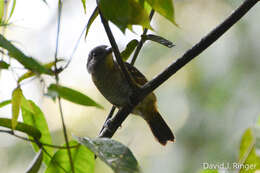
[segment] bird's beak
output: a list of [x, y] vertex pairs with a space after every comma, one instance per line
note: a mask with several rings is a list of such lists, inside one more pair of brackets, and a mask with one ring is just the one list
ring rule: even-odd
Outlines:
[[113, 53], [112, 52], [112, 47], [108, 47], [106, 48], [107, 54]]

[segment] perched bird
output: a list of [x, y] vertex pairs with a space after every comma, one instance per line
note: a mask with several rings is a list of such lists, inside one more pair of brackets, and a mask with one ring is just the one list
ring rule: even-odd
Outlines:
[[[104, 45], [93, 48], [89, 54], [87, 64], [87, 71], [91, 74], [93, 82], [101, 93], [110, 103], [119, 108], [120, 108], [130, 103], [130, 97], [134, 91], [128, 83], [124, 76], [124, 75], [116, 61], [114, 59], [112, 53], [112, 48]], [[164, 146], [168, 141], [174, 141], [174, 136], [171, 130], [158, 112], [156, 104], [156, 97], [154, 93], [151, 93], [142, 100], [134, 109], [132, 113], [139, 115], [147, 122], [153, 134], [158, 141]], [[133, 81], [137, 86], [141, 86], [145, 84], [147, 80], [144, 75], [140, 72], [133, 66], [126, 62], [125, 61], [125, 66], [128, 72], [132, 77]]]

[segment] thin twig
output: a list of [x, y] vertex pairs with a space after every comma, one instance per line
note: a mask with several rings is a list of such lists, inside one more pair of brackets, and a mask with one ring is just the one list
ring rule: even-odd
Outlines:
[[[0, 133], [7, 133], [20, 139], [26, 141], [36, 143], [36, 144], [39, 143], [43, 146], [54, 148], [61, 149], [67, 149], [67, 147], [61, 146], [50, 144], [44, 143], [39, 141], [33, 140], [35, 139], [30, 139], [16, 134], [11, 130], [1, 130], [0, 128]], [[70, 146], [70, 148], [76, 148], [80, 145], [73, 145], [75, 146]]]
[[221, 36], [249, 11], [259, 0], [245, 0], [227, 19], [213, 30], [200, 41], [189, 50], [185, 52], [183, 56], [179, 58], [176, 62], [173, 63], [168, 67], [165, 70], [152, 80], [144, 85], [139, 93], [134, 95], [135, 100], [133, 100], [131, 105], [127, 105], [120, 110], [118, 112], [112, 119], [105, 129], [104, 129], [100, 135], [100, 137], [112, 137], [116, 130], [121, 126], [122, 122], [126, 119], [128, 115], [137, 104], [146, 96], [167, 80], [174, 74], [183, 67], [189, 62], [201, 53], [217, 40]]
[[[135, 62], [140, 52], [141, 48], [142, 48], [145, 41], [144, 37], [141, 37], [141, 39], [138, 44], [133, 56], [132, 61], [131, 59], [131, 64], [132, 66]], [[150, 21], [151, 21], [154, 14], [154, 10], [152, 9], [149, 16]], [[142, 35], [146, 35], [148, 31], [148, 30], [149, 29], [145, 28]]]
[[[55, 70], [55, 74], [56, 84], [59, 84], [58, 67], [57, 69], [58, 56], [59, 40], [60, 28], [61, 14], [62, 8], [62, 4], [61, 0], [59, 0], [58, 7], [58, 16], [57, 33], [56, 42], [55, 59], [55, 66], [54, 64]], [[61, 99], [58, 95], [58, 100], [60, 115], [62, 122], [63, 132], [65, 140], [66, 146], [68, 152], [69, 160], [71, 168], [72, 173], [75, 173], [74, 165], [73, 163], [71, 151], [70, 152], [68, 137], [65, 122], [63, 113], [62, 109], [61, 100]]]

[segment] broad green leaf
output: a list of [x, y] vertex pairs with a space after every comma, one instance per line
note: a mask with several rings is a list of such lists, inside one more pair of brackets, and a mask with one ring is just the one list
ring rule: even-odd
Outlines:
[[12, 93], [12, 102], [11, 100], [12, 104], [12, 129], [15, 129], [15, 127], [17, 124], [17, 120], [19, 115], [21, 103], [22, 95], [23, 97], [22, 91], [20, 87], [17, 87]]
[[129, 148], [118, 142], [114, 140], [106, 138], [95, 138], [97, 139], [82, 138], [78, 137], [78, 141], [83, 145], [84, 145], [92, 151], [98, 157], [114, 170], [117, 173], [135, 173], [140, 172], [139, 167], [137, 161], [132, 153]]
[[16, 4], [16, 0], [13, 0], [12, 8], [8, 18], [7, 20], [8, 22], [11, 18], [13, 14]]
[[[24, 80], [28, 78], [32, 77], [36, 75], [34, 72], [30, 71], [29, 71], [25, 73], [20, 77], [19, 76], [18, 83], [19, 83]], [[55, 65], [55, 61], [52, 61], [52, 62], [42, 65], [47, 69], [51, 70], [51, 67]], [[59, 59], [57, 62], [63, 61], [63, 59]]]
[[8, 69], [10, 65], [4, 61], [1, 61], [0, 59], [0, 69]]
[[10, 56], [17, 60], [19, 62], [26, 68], [36, 73], [43, 74], [41, 73], [52, 75], [50, 74], [54, 74], [49, 70], [47, 69], [34, 59], [31, 57], [26, 56], [26, 55], [13, 45], [11, 42], [4, 38], [4, 36], [0, 34], [0, 47], [1, 47], [7, 50], [9, 55]]
[[254, 166], [250, 169], [248, 169], [244, 168], [240, 169], [240, 173], [253, 173], [258, 169], [260, 169], [260, 157], [256, 155], [255, 146], [255, 139], [253, 135], [252, 128], [251, 130], [250, 128], [246, 130], [242, 138], [240, 145], [239, 159], [239, 163], [243, 164], [244, 165], [252, 165]]
[[59, 96], [64, 99], [65, 99], [74, 103], [86, 106], [95, 106], [95, 107], [103, 109], [104, 108], [89, 97], [78, 91], [60, 85], [52, 84], [48, 87], [48, 95], [53, 96]]
[[0, 102], [0, 108], [5, 106], [11, 103], [11, 100], [7, 100]]
[[165, 46], [169, 48], [173, 48], [171, 47], [175, 46], [172, 42], [160, 36], [149, 34], [147, 35], [142, 35], [142, 38], [146, 40], [150, 40], [156, 42]]
[[177, 25], [175, 21], [174, 9], [173, 0], [146, 0], [151, 6], [154, 10], [163, 16], [174, 24]]
[[139, 42], [135, 39], [134, 39], [130, 41], [127, 45], [124, 51], [121, 52], [121, 56], [124, 61], [126, 61], [130, 56], [135, 49]]
[[[28, 135], [37, 139], [40, 139], [41, 137], [41, 132], [39, 130], [32, 126], [28, 125], [24, 123], [18, 122], [16, 126], [15, 130], [25, 133]], [[0, 118], [0, 126], [5, 127], [11, 129], [12, 129], [12, 120], [7, 118]]]
[[123, 0], [125, 1], [119, 0], [99, 0], [99, 8], [106, 19], [111, 21], [112, 22], [118, 27], [119, 27], [122, 32], [125, 32], [126, 28], [130, 25], [140, 25], [144, 27], [145, 28], [151, 28], [150, 25], [149, 16], [144, 8], [135, 0]]
[[81, 0], [81, 1], [83, 5], [84, 11], [86, 14], [86, 0]]
[[86, 28], [85, 38], [86, 40], [87, 35], [92, 24], [98, 15], [99, 14], [98, 9], [97, 7], [96, 7], [91, 16], [89, 20], [88, 21]]
[[[52, 141], [50, 133], [48, 127], [48, 125], [44, 116], [44, 115], [40, 109], [34, 102], [30, 100], [25, 100], [27, 99], [23, 97], [22, 100], [22, 105], [21, 103], [23, 121], [27, 124], [35, 127], [41, 132], [42, 136], [40, 139], [40, 142], [48, 144], [52, 144]], [[47, 166], [49, 164], [50, 160], [50, 159], [45, 153], [43, 157], [44, 162]], [[45, 148], [50, 155], [53, 155], [53, 148], [47, 147]], [[32, 143], [32, 145], [35, 151], [38, 152], [39, 148], [35, 143]]]
[[33, 160], [32, 161], [32, 162], [28, 168], [27, 167], [26, 173], [38, 173], [39, 170], [41, 166], [43, 158], [43, 154], [42, 149], [40, 149]]
[[[74, 164], [75, 172], [76, 173], [94, 173], [94, 167], [95, 161], [94, 154], [88, 149], [84, 146], [80, 145], [76, 148], [71, 148], [72, 159]], [[45, 172], [46, 173], [62, 173], [66, 172], [71, 173], [70, 166], [69, 158], [68, 155], [68, 151], [64, 149], [59, 149], [54, 155], [52, 159]], [[70, 146], [74, 146], [78, 144], [76, 141], [72, 141], [68, 143]]]

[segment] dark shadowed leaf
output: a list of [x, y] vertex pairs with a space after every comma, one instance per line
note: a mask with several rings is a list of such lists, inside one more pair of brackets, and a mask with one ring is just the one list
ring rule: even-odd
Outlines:
[[[44, 115], [40, 109], [33, 101], [29, 100], [26, 100], [23, 96], [21, 105], [22, 111], [22, 116], [25, 124], [26, 123], [27, 124], [35, 127], [41, 132], [42, 136], [40, 139], [40, 142], [48, 144], [52, 144], [52, 139], [48, 128], [48, 124], [47, 123]], [[45, 154], [44, 153], [43, 159], [47, 166], [49, 164], [50, 160], [50, 158]], [[53, 155], [53, 148], [47, 147], [46, 146], [46, 151], [51, 155]], [[34, 143], [32, 143], [32, 145], [35, 151], [38, 152], [39, 150], [39, 146]]]
[[4, 61], [1, 61], [0, 59], [0, 69], [8, 69], [10, 65]]
[[24, 67], [32, 71], [37, 73], [42, 74], [42, 73], [51, 75], [52, 73], [51, 71], [47, 69], [34, 59], [31, 57], [26, 56], [26, 55], [13, 45], [11, 42], [4, 38], [4, 36], [0, 34], [0, 47], [1, 47], [7, 50], [10, 57], [12, 57], [22, 64]]
[[86, 0], [81, 0], [81, 1], [83, 5], [84, 11], [86, 14]]
[[140, 25], [144, 27], [145, 28], [151, 28], [150, 25], [149, 16], [145, 9], [141, 5], [141, 4], [134, 0], [123, 0], [125, 1], [119, 0], [100, 0], [99, 3], [99, 7], [102, 13], [106, 19], [112, 21], [116, 26], [120, 28], [122, 32], [125, 32], [125, 29], [130, 25]]
[[0, 102], [0, 108], [5, 106], [11, 103], [11, 100], [7, 100]]
[[[75, 172], [76, 173], [94, 173], [94, 166], [95, 162], [94, 153], [89, 150], [85, 146], [79, 145], [79, 147], [75, 148], [71, 148], [72, 159], [74, 164]], [[62, 173], [66, 172], [71, 173], [70, 166], [69, 158], [68, 155], [68, 151], [64, 149], [59, 149], [54, 155], [52, 159], [45, 172], [46, 173]], [[74, 141], [72, 141], [68, 143], [70, 144], [68, 145], [73, 146], [78, 145], [78, 142]]]
[[255, 165], [255, 167], [251, 169], [246, 169], [244, 166], [241, 170], [240, 168], [240, 173], [253, 173], [258, 169], [260, 169], [260, 157], [256, 155], [255, 144], [256, 140], [254, 136], [253, 135], [252, 128], [251, 130], [250, 128], [246, 130], [242, 138], [240, 145], [239, 159], [239, 163], [243, 164], [244, 165]]
[[96, 7], [91, 16], [89, 20], [88, 21], [86, 28], [85, 38], [86, 40], [87, 35], [92, 24], [98, 15], [99, 13], [98, 12], [98, 8]]
[[134, 39], [130, 41], [127, 45], [124, 51], [121, 52], [121, 56], [124, 61], [126, 61], [130, 56], [135, 49], [138, 44], [138, 40]]
[[146, 0], [151, 6], [154, 10], [163, 16], [174, 24], [176, 25], [174, 13], [174, 9], [173, 0]]
[[78, 141], [82, 144], [84, 145], [92, 151], [97, 156], [109, 166], [117, 173], [135, 173], [140, 172], [138, 164], [133, 154], [129, 149], [129, 148], [122, 144], [114, 140], [106, 138], [98, 138], [94, 139], [84, 138], [77, 137]]
[[[15, 130], [25, 133], [28, 135], [37, 139], [40, 139], [41, 137], [41, 132], [39, 130], [32, 126], [28, 125], [24, 123], [18, 122], [16, 126]], [[5, 127], [11, 129], [12, 127], [12, 120], [7, 118], [0, 118], [0, 126]]]
[[32, 161], [32, 162], [28, 168], [27, 167], [26, 173], [38, 173], [39, 170], [41, 166], [43, 158], [43, 154], [42, 149], [40, 149], [33, 160]]
[[15, 129], [15, 127], [17, 124], [17, 120], [19, 115], [21, 103], [21, 100], [23, 95], [22, 91], [20, 87], [19, 87], [15, 89], [14, 89], [12, 93], [12, 102], [11, 100], [12, 106], [12, 129]]
[[142, 35], [142, 38], [146, 40], [150, 40], [156, 42], [165, 46], [169, 48], [173, 48], [171, 47], [175, 46], [172, 42], [160, 36], [149, 34], [147, 35]]
[[48, 95], [53, 96], [60, 96], [62, 98], [72, 102], [78, 104], [86, 106], [95, 106], [95, 107], [103, 109], [104, 108], [89, 97], [78, 91], [60, 85], [52, 84], [48, 87]]

